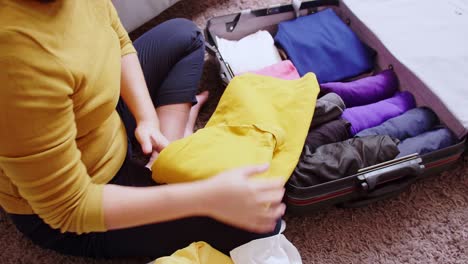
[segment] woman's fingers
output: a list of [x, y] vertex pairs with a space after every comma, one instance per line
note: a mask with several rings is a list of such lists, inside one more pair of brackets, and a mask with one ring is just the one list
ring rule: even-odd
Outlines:
[[231, 173], [245, 177], [248, 177], [260, 174], [267, 171], [269, 168], [269, 164], [265, 164], [261, 165], [255, 165], [247, 166], [235, 169], [229, 172]]
[[284, 187], [280, 189], [275, 189], [266, 191], [262, 191], [258, 193], [256, 198], [256, 202], [260, 204], [278, 204], [283, 198], [285, 191]]
[[273, 231], [279, 219], [283, 216], [286, 206], [281, 202], [285, 193], [284, 184], [284, 179], [267, 179], [251, 178], [251, 176], [266, 172], [270, 166], [267, 165], [255, 165], [236, 169], [224, 172], [211, 179], [206, 181], [209, 185], [213, 195], [207, 202], [212, 211], [208, 214], [219, 220], [253, 232], [264, 233]]
[[263, 178], [261, 179], [252, 179], [250, 182], [251, 186], [257, 191], [264, 191], [282, 189], [284, 186], [284, 180], [282, 179], [271, 179], [273, 178], [267, 179]]
[[153, 149], [153, 147], [150, 136], [146, 134], [142, 135], [138, 135], [137, 138], [142, 148], [142, 150], [144, 154], [148, 154], [152, 153]]
[[286, 209], [286, 205], [283, 203], [278, 203], [280, 204], [272, 205], [270, 208], [271, 217], [276, 221], [278, 219], [282, 217], [285, 213]]
[[158, 134], [152, 134], [150, 137], [152, 144], [152, 148], [157, 151], [160, 152], [168, 145], [169, 145], [169, 142], [166, 137], [165, 137], [160, 133]]
[[286, 207], [285, 204], [280, 203], [274, 206], [268, 207], [264, 207], [263, 209], [263, 213], [259, 215], [253, 223], [251, 227], [255, 229], [259, 232], [269, 232], [273, 231], [276, 226], [278, 219], [279, 219], [284, 215]]
[[148, 162], [145, 166], [146, 167], [151, 170], [152, 170], [152, 166], [156, 160], [158, 158], [159, 154], [157, 151], [153, 151], [153, 152]]

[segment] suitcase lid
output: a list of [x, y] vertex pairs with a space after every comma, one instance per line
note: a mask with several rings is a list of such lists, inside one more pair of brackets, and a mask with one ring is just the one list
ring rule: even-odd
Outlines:
[[[468, 17], [468, 2], [463, 0], [440, 1], [436, 0], [416, 1], [397, 0], [387, 1], [361, 0], [342, 0], [342, 4], [346, 5], [353, 14], [373, 33], [393, 56], [410, 71], [413, 78], [419, 79], [427, 89], [423, 93], [419, 87], [412, 88], [414, 81], [408, 80], [403, 80], [403, 89], [414, 91], [418, 104], [426, 105], [434, 109], [445, 124], [460, 138], [466, 135], [468, 131]], [[447, 110], [437, 109], [440, 101]]]

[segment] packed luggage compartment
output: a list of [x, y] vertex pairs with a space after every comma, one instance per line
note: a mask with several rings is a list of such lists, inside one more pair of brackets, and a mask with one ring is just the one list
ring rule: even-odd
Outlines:
[[286, 201], [289, 211], [300, 214], [310, 212], [325, 205], [360, 206], [398, 194], [416, 180], [448, 169], [462, 154], [465, 148], [466, 130], [463, 117], [449, 109], [447, 101], [440, 99], [434, 89], [430, 88], [392, 54], [373, 32], [352, 11], [352, 5], [362, 7], [354, 1], [342, 1], [318, 0], [257, 10], [248, 10], [235, 14], [212, 18], [207, 25], [206, 34], [208, 50], [219, 60], [221, 77], [227, 85], [234, 76], [252, 73], [288, 80], [297, 79], [312, 71], [320, 84], [320, 94], [316, 101], [314, 114], [304, 146], [296, 167], [287, 183]]

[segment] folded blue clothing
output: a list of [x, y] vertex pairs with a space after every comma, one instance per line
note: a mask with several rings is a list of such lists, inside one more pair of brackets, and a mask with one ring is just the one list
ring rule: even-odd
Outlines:
[[403, 140], [409, 137], [414, 137], [427, 131], [428, 131], [438, 124], [439, 120], [437, 116], [431, 109], [424, 107], [419, 107], [407, 111], [401, 115], [390, 119], [378, 126], [366, 129], [356, 134], [357, 137], [361, 137], [375, 135], [386, 135]]
[[400, 152], [397, 157], [400, 157], [415, 153], [423, 154], [428, 153], [444, 148], [448, 147], [457, 143], [457, 139], [456, 138], [451, 131], [446, 128], [439, 128], [421, 134], [415, 137], [408, 138], [404, 140], [399, 143], [398, 148]]
[[292, 20], [280, 23], [275, 39], [276, 43], [283, 48], [301, 76], [313, 71], [316, 75], [319, 83], [338, 81], [348, 78], [356, 76], [372, 69], [373, 65], [372, 51], [362, 43], [355, 34], [335, 13], [332, 9], [326, 9], [317, 13]]

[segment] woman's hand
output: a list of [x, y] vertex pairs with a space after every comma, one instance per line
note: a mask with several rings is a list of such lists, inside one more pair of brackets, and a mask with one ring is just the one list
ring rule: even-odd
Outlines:
[[169, 143], [168, 139], [161, 133], [157, 125], [157, 121], [151, 122], [153, 121], [143, 121], [139, 122], [135, 131], [135, 135], [142, 148], [143, 153], [149, 155], [154, 151], [159, 152], [163, 150]]
[[279, 218], [285, 213], [286, 206], [281, 202], [284, 194], [284, 181], [277, 179], [252, 179], [252, 176], [267, 171], [268, 165], [262, 166], [253, 166], [227, 171], [205, 181], [205, 188], [207, 195], [204, 204], [207, 206], [203, 209], [208, 211], [208, 216], [231, 225], [253, 232], [261, 233], [265, 233], [273, 231]]

